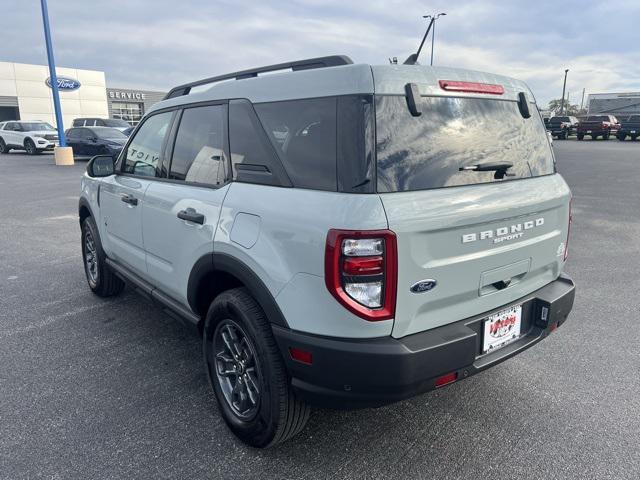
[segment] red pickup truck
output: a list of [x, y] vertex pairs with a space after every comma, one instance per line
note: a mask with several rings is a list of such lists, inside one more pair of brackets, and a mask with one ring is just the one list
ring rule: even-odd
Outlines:
[[614, 115], [592, 115], [579, 122], [577, 128], [577, 140], [583, 140], [586, 135], [590, 135], [593, 140], [597, 139], [600, 135], [606, 141], [611, 135], [615, 136], [620, 128], [620, 124]]

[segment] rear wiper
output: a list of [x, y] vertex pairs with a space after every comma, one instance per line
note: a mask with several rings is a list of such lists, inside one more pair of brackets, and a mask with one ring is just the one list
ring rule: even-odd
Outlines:
[[488, 162], [485, 163], [460, 167], [458, 171], [477, 171], [481, 172], [488, 171], [495, 171], [494, 179], [501, 179], [507, 176], [515, 176], [515, 173], [507, 173], [507, 170], [513, 167], [513, 163], [509, 162]]

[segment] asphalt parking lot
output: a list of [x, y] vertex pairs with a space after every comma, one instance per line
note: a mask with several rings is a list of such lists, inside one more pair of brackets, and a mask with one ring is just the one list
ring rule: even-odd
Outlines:
[[199, 338], [130, 290], [115, 299], [101, 300], [91, 294], [85, 282], [80, 253], [77, 199], [84, 161], [72, 167], [54, 167], [52, 155], [30, 157], [15, 153], [0, 156], [0, 459], [0, 479], [43, 478], [349, 478], [636, 479], [640, 477], [640, 335], [637, 294], [640, 289], [640, 142], [555, 141], [554, 145], [559, 169], [574, 191], [574, 213], [568, 269], [578, 285], [575, 307], [568, 321], [546, 341], [491, 370], [441, 390], [385, 408], [352, 412], [317, 410], [303, 433], [288, 443], [266, 451], [252, 450], [233, 438], [221, 420], [203, 370]]

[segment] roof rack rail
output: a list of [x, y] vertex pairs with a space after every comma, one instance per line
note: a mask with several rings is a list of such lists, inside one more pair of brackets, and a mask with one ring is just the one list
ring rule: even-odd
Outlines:
[[234, 79], [238, 80], [257, 77], [261, 73], [271, 72], [289, 69], [295, 71], [329, 67], [352, 64], [354, 63], [348, 56], [342, 55], [333, 55], [277, 64], [250, 69], [208, 78], [185, 84], [172, 88], [164, 99], [168, 99], [186, 95], [188, 95], [193, 87], [199, 86], [226, 80]]

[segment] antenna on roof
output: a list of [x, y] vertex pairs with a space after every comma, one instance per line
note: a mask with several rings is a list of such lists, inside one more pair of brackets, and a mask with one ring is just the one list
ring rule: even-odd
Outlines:
[[[405, 60], [404, 65], [413, 65], [418, 64], [418, 58], [420, 54], [424, 44], [431, 30], [434, 25], [436, 19], [441, 16], [446, 15], [446, 13], [442, 13], [435, 15], [426, 15], [422, 18], [430, 18], [429, 24], [416, 53], [412, 54]], [[433, 49], [433, 38], [432, 40], [432, 51]], [[432, 58], [432, 64], [433, 62], [433, 56]]]

